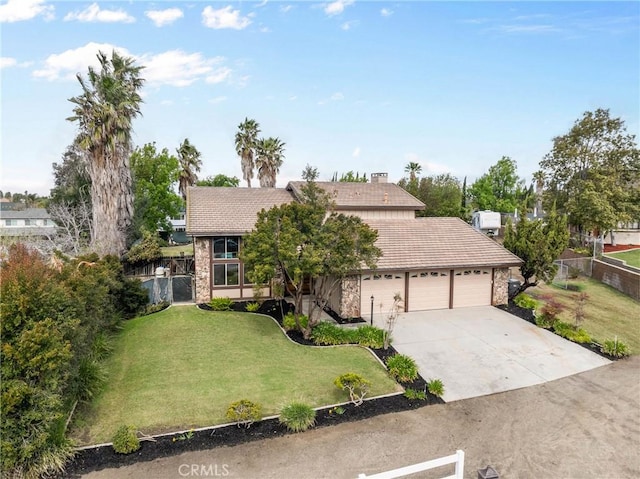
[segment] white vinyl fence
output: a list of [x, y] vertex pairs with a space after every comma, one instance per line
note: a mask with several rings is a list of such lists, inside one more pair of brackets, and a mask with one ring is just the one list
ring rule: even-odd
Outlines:
[[464, 467], [464, 451], [458, 449], [455, 454], [448, 456], [388, 471], [383, 472], [372, 475], [367, 475], [363, 473], [359, 474], [358, 479], [393, 479], [451, 464], [455, 464], [455, 471], [453, 475], [447, 476], [441, 479], [463, 479]]

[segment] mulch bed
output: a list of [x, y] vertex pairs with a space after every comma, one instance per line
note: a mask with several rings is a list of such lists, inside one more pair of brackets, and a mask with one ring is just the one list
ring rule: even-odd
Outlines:
[[604, 252], [607, 253], [624, 251], [634, 249], [640, 248], [640, 245], [617, 245], [605, 244], [604, 247]]
[[[224, 446], [231, 446], [252, 441], [292, 434], [276, 418], [256, 422], [248, 428], [238, 427], [234, 425], [193, 432], [189, 438], [182, 434], [158, 437], [153, 441], [142, 441], [140, 449], [134, 453], [126, 455], [116, 453], [111, 446], [104, 446], [78, 451], [74, 459], [67, 467], [64, 477], [75, 478], [92, 471], [123, 466], [142, 461], [149, 461], [163, 457], [175, 455], [190, 451], [204, 450]], [[378, 415], [420, 408], [428, 405], [445, 403], [442, 399], [432, 395], [427, 391], [427, 400], [410, 400], [400, 395], [367, 400], [359, 406], [348, 404], [342, 406], [344, 411], [340, 414], [330, 408], [322, 409], [317, 411], [315, 428], [323, 427], [370, 418]], [[283, 301], [268, 300], [263, 303], [258, 312], [272, 316], [281, 324], [283, 315], [292, 310], [292, 305]], [[404, 387], [426, 392], [426, 382], [421, 376], [411, 383], [403, 383]], [[387, 349], [371, 349], [382, 361], [397, 352], [392, 346]], [[299, 332], [287, 333], [291, 339], [302, 344], [309, 345], [314, 343], [304, 339]], [[245, 311], [246, 303], [236, 303], [232, 308], [237, 311]], [[209, 305], [199, 305], [201, 309], [210, 310]]]

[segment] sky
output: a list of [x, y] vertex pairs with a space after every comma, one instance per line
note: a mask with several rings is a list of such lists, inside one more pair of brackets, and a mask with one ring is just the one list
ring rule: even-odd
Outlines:
[[471, 183], [505, 155], [517, 161], [519, 175], [529, 182], [543, 156], [551, 150], [553, 137], [565, 134], [584, 112], [604, 108], [625, 121], [628, 133], [640, 134], [640, 2], [590, 2], [328, 1], [100, 1], [0, 0], [1, 157], [0, 190], [48, 195], [53, 185], [52, 163], [62, 161], [62, 155], [77, 133], [77, 125], [66, 120], [73, 112], [69, 98], [82, 93], [76, 74], [86, 76], [89, 65], [97, 65], [96, 53], [116, 51], [134, 58], [144, 69], [142, 116], [134, 120], [133, 141], [138, 147], [150, 142], [173, 153], [186, 137], [202, 154], [201, 178], [219, 173], [243, 178], [233, 140], [239, 124], [247, 117], [257, 120], [263, 137], [278, 137], [287, 144], [277, 186], [299, 179], [306, 164], [319, 169], [321, 180], [329, 180], [335, 172], [386, 172], [393, 183], [405, 176], [404, 167], [410, 162], [420, 163], [423, 176], [450, 173]]

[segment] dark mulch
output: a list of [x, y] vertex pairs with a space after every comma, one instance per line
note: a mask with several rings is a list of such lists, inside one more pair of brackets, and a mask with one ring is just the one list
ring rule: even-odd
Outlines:
[[[236, 426], [228, 426], [202, 431], [194, 431], [190, 438], [180, 434], [169, 436], [158, 437], [155, 441], [141, 441], [141, 447], [137, 452], [127, 455], [115, 453], [110, 445], [78, 451], [75, 458], [67, 467], [64, 477], [76, 478], [91, 471], [128, 465], [142, 461], [150, 461], [158, 458], [180, 454], [185, 452], [209, 449], [224, 446], [231, 446], [247, 442], [292, 434], [274, 418], [255, 423], [249, 428], [240, 428]], [[402, 386], [426, 392], [427, 400], [410, 400], [402, 395], [367, 400], [360, 406], [349, 404], [342, 406], [344, 411], [340, 414], [333, 408], [328, 408], [317, 411], [315, 428], [323, 427], [370, 418], [378, 415], [420, 408], [428, 405], [445, 403], [442, 399], [432, 395], [426, 389], [426, 381], [421, 377]], [[291, 310], [292, 305], [283, 301], [268, 300], [264, 302], [258, 312], [272, 316], [281, 323], [283, 314]], [[387, 349], [371, 349], [382, 361], [397, 352], [392, 346]], [[302, 344], [311, 345], [311, 341], [305, 340], [300, 333], [290, 332], [289, 337]], [[199, 305], [201, 309], [210, 310], [209, 305]], [[244, 311], [243, 306], [233, 306], [239, 311]]]

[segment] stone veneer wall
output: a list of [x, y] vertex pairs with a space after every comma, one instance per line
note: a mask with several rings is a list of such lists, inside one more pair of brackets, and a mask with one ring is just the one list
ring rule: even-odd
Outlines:
[[509, 268], [494, 268], [494, 274], [493, 293], [492, 304], [496, 305], [508, 304], [508, 281], [510, 276], [509, 273]]
[[211, 257], [210, 238], [200, 238], [196, 237], [195, 240], [194, 250], [195, 254], [195, 295], [196, 303], [208, 303], [211, 299]]
[[343, 319], [361, 317], [360, 304], [360, 276], [358, 275], [346, 276], [342, 281], [341, 286], [340, 310], [338, 313]]

